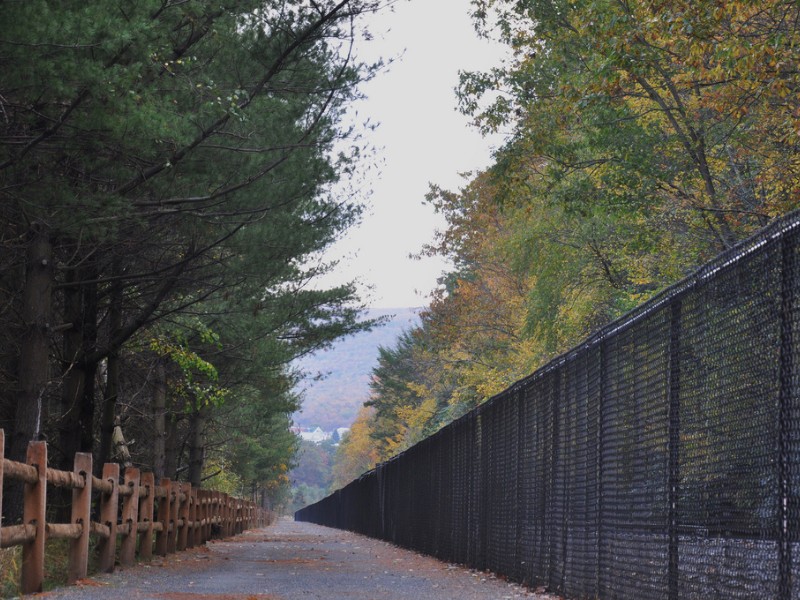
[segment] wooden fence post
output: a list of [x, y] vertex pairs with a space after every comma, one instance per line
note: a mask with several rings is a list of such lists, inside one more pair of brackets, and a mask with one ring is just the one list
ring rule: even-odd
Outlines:
[[235, 533], [236, 513], [236, 499], [229, 495], [227, 497], [228, 503], [228, 507], [229, 529], [228, 537], [232, 537]]
[[208, 501], [209, 503], [209, 512], [208, 516], [209, 522], [209, 534], [208, 538], [211, 539], [213, 538], [214, 527], [216, 516], [216, 509], [217, 491], [211, 491]]
[[108, 573], [113, 572], [115, 559], [119, 494], [119, 463], [105, 463], [103, 467], [102, 475], [103, 480], [111, 484], [111, 492], [107, 494], [101, 494], [100, 519], [101, 524], [107, 527], [109, 531], [109, 537], [105, 539], [101, 538], [99, 545], [99, 562], [98, 567], [100, 571]]
[[209, 491], [203, 491], [203, 498], [201, 506], [203, 507], [203, 518], [204, 522], [203, 533], [203, 544], [211, 539], [211, 521], [213, 513], [213, 509], [212, 502], [213, 492]]
[[35, 535], [34, 540], [23, 544], [22, 557], [22, 594], [28, 594], [41, 592], [44, 575], [44, 558], [46, 518], [47, 456], [46, 443], [41, 441], [29, 442], [27, 453], [27, 464], [37, 468], [38, 480], [36, 484], [24, 483], [24, 497], [23, 524], [35, 526]]
[[231, 535], [234, 536], [238, 533], [238, 521], [239, 505], [239, 501], [235, 497], [231, 497], [232, 519], [232, 523], [233, 529]]
[[228, 537], [229, 517], [229, 511], [228, 494], [222, 493], [220, 498], [221, 524], [221, 536], [224, 538]]
[[238, 526], [238, 500], [232, 496], [230, 500], [231, 501], [232, 517], [231, 519], [232, 523], [232, 530], [231, 534], [232, 536], [237, 534]]
[[217, 507], [219, 518], [219, 538], [226, 538], [226, 525], [227, 525], [225, 509], [226, 509], [226, 495], [220, 492], [218, 496], [218, 509]]
[[222, 492], [216, 492], [215, 505], [215, 511], [217, 527], [216, 526], [217, 538], [224, 538], [224, 511], [223, 500], [224, 496]]
[[189, 504], [189, 512], [188, 510], [190, 526], [187, 542], [187, 548], [192, 548], [199, 544], [198, 540], [199, 538], [198, 508], [197, 504], [198, 500], [198, 494], [199, 490], [196, 488], [191, 488], [191, 498]]
[[233, 526], [232, 535], [236, 535], [238, 532], [238, 521], [239, 507], [239, 503], [237, 499], [232, 497], [231, 499], [232, 509], [232, 524]]
[[195, 538], [195, 546], [199, 546], [204, 543], [203, 536], [203, 527], [204, 517], [202, 501], [203, 495], [203, 490], [198, 489], [195, 493], [196, 510], [195, 515], [197, 526]]
[[121, 519], [123, 524], [128, 524], [129, 529], [127, 534], [121, 540], [119, 556], [121, 565], [126, 566], [134, 565], [135, 559], [135, 554], [138, 531], [138, 518], [140, 473], [139, 469], [131, 467], [125, 470], [124, 481], [126, 487], [130, 490], [130, 495], [126, 496], [123, 500]]
[[182, 523], [177, 535], [176, 550], [181, 551], [186, 549], [188, 544], [189, 522], [191, 495], [191, 484], [187, 483], [180, 484], [178, 495], [183, 496], [183, 500], [179, 504], [178, 518]]
[[224, 517], [224, 493], [220, 492], [217, 492], [215, 502], [216, 500], [216, 518], [217, 524], [216, 533], [217, 533], [216, 537], [220, 538], [224, 538], [224, 528], [225, 524]]
[[223, 538], [225, 537], [225, 503], [224, 505], [225, 497], [225, 493], [219, 492], [217, 497], [217, 501], [218, 529], [218, 537]]
[[67, 580], [69, 584], [73, 584], [78, 580], [87, 577], [91, 524], [92, 476], [93, 462], [91, 453], [79, 453], [75, 455], [73, 471], [75, 475], [83, 479], [84, 483], [83, 488], [73, 489], [72, 494], [71, 523], [83, 525], [80, 537], [70, 541], [69, 559]]
[[210, 491], [202, 490], [201, 508], [203, 525], [202, 530], [201, 543], [207, 542], [210, 538]]
[[153, 527], [154, 505], [156, 491], [154, 479], [154, 474], [150, 472], [146, 472], [141, 475], [140, 484], [140, 489], [145, 489], [148, 493], [140, 498], [139, 515], [139, 521], [144, 523], [148, 526], [142, 533], [139, 542], [139, 555], [140, 559], [151, 560], [153, 551]]
[[227, 493], [223, 495], [224, 511], [223, 510], [224, 518], [224, 522], [223, 537], [227, 538], [231, 536], [231, 498]]
[[226, 537], [230, 537], [235, 535], [235, 501], [232, 496], [226, 494], [227, 508], [228, 528]]
[[219, 538], [223, 536], [222, 506], [222, 498], [223, 496], [221, 492], [215, 492], [214, 502], [215, 520], [216, 527], [214, 531], [217, 533], [215, 537]]
[[205, 506], [204, 509], [204, 518], [206, 523], [204, 537], [204, 543], [212, 539], [212, 525], [214, 513], [213, 502], [214, 492], [208, 490], [204, 495]]
[[171, 527], [168, 532], [167, 541], [167, 554], [175, 553], [177, 548], [178, 520], [178, 514], [180, 503], [180, 483], [176, 481], [172, 481], [170, 485], [170, 523]]
[[156, 554], [160, 556], [166, 556], [168, 546], [167, 542], [169, 531], [169, 526], [171, 514], [171, 480], [168, 478], [161, 478], [160, 485], [163, 496], [159, 496], [158, 513], [158, 520], [161, 524], [161, 529], [156, 536]]
[[195, 500], [196, 504], [195, 517], [197, 523], [197, 527], [195, 539], [195, 544], [196, 546], [204, 544], [204, 527], [205, 529], [204, 521], [203, 504], [204, 490], [197, 489], [195, 493]]
[[234, 535], [240, 533], [241, 529], [242, 501], [236, 498], [233, 499], [234, 505], [234, 525], [235, 523], [234, 531]]

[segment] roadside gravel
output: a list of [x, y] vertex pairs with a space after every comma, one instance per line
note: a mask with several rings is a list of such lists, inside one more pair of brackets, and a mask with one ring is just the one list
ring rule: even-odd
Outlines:
[[83, 581], [78, 585], [39, 595], [54, 600], [108, 600], [116, 598], [130, 600], [307, 600], [311, 599], [400, 600], [499, 600], [521, 598], [540, 600], [556, 600], [555, 596], [536, 593], [488, 574], [445, 563], [372, 539], [348, 532], [283, 519], [271, 527], [247, 532], [229, 540], [210, 542], [204, 546]]

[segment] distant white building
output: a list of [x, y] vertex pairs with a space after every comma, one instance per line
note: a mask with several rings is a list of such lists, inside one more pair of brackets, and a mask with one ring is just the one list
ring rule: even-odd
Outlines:
[[331, 433], [325, 432], [319, 427], [317, 427], [313, 430], [303, 430], [298, 433], [301, 439], [315, 443], [320, 443], [327, 440], [331, 439], [332, 435]]

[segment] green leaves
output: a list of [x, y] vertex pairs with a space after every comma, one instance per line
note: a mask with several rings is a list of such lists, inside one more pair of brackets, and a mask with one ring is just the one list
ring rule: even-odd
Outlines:
[[[150, 415], [148, 392], [124, 397], [159, 370], [159, 400], [167, 399], [170, 441], [178, 450], [189, 433], [198, 445], [206, 434], [219, 453], [234, 453], [232, 439], [237, 431], [246, 447], [278, 445], [274, 453], [260, 452], [257, 465], [244, 460], [240, 475], [248, 485], [277, 484], [294, 447], [292, 436], [278, 433], [300, 402], [291, 389], [296, 375], [289, 367], [293, 358], [372, 324], [359, 321], [358, 299], [353, 285], [317, 290], [310, 283], [317, 271], [304, 266], [358, 219], [361, 199], [334, 197], [334, 184], [369, 159], [357, 143], [333, 147], [351, 134], [341, 121], [359, 82], [375, 71], [341, 50], [358, 36], [359, 13], [377, 8], [375, 1], [262, 2], [257, 0], [170, 2], [31, 2], [4, 4], [0, 26], [0, 216], [4, 246], [17, 254], [2, 263], [7, 272], [19, 273], [31, 224], [46, 230], [54, 246], [54, 306], [61, 310], [64, 296], [88, 298], [80, 316], [53, 315], [55, 323], [68, 322], [73, 347], [66, 359], [61, 332], [52, 336], [51, 358], [69, 374], [77, 364], [93, 370], [109, 356], [124, 357], [132, 367], [106, 404], [107, 417], [134, 405], [138, 415]], [[90, 430], [96, 399], [90, 385], [69, 395], [85, 403], [79, 412]], [[1, 278], [0, 291], [15, 303], [24, 281]], [[9, 336], [18, 335], [12, 312], [4, 313]], [[10, 360], [0, 368], [12, 380], [16, 367]], [[53, 380], [52, 391], [59, 394], [61, 382]], [[193, 446], [195, 464], [202, 449]]]
[[453, 263], [418, 330], [381, 356], [371, 401], [377, 412], [369, 422], [382, 452], [398, 448], [416, 433], [436, 428], [571, 346], [603, 324], [628, 311], [781, 212], [798, 207], [800, 176], [797, 141], [800, 82], [796, 68], [800, 36], [798, 4], [779, 0], [755, 3], [696, 0], [615, 2], [607, 0], [473, 0], [472, 5], [479, 34], [498, 38], [510, 48], [508, 63], [485, 72], [460, 74], [458, 105], [484, 131], [511, 131], [490, 172], [479, 174], [457, 193], [433, 187], [427, 199], [447, 220], [448, 226], [424, 252], [448, 257]]

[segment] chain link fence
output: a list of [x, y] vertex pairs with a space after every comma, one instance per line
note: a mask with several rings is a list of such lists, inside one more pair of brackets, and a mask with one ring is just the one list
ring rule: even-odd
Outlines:
[[450, 561], [492, 571], [571, 598], [629, 599], [800, 599], [800, 266], [800, 214], [793, 214], [778, 222], [621, 319], [422, 442], [321, 501], [297, 512], [296, 519], [359, 532]]

